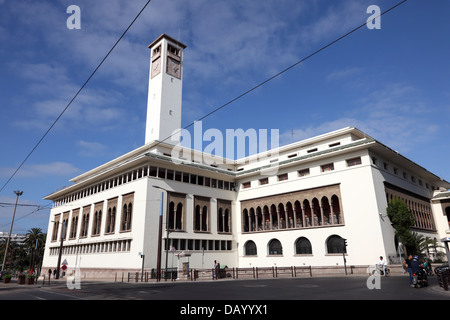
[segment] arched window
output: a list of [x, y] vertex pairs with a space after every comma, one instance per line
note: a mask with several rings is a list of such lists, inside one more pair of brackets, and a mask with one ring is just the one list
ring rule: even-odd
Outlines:
[[277, 210], [276, 206], [273, 203], [270, 208], [271, 219], [272, 225], [272, 230], [276, 230], [279, 229], [278, 217]]
[[224, 209], [220, 208], [218, 210], [218, 232], [224, 232], [224, 227], [223, 214], [223, 210]]
[[92, 235], [99, 235], [100, 233], [101, 221], [102, 211], [100, 210], [98, 211], [96, 211], [94, 215], [93, 227], [92, 231]]
[[303, 202], [304, 211], [305, 227], [309, 227], [312, 226], [312, 212], [309, 201], [306, 198]]
[[344, 247], [344, 239], [337, 235], [333, 235], [329, 237], [326, 244], [327, 244], [327, 252], [328, 254], [339, 253], [343, 253], [345, 252]]
[[178, 230], [183, 230], [183, 205], [182, 203], [178, 203], [176, 211], [175, 220], [175, 229]]
[[195, 219], [194, 230], [199, 231], [200, 231], [201, 221], [201, 214], [200, 210], [201, 210], [199, 205], [197, 205], [195, 209]]
[[105, 232], [108, 233], [113, 233], [114, 231], [115, 225], [116, 207], [112, 207], [114, 208], [109, 208], [108, 211], [106, 224], [106, 228]]
[[321, 200], [321, 203], [323, 215], [323, 225], [328, 225], [332, 224], [332, 220], [330, 215], [331, 211], [331, 209], [328, 198], [324, 196]]
[[250, 227], [249, 225], [250, 229], [249, 231], [255, 231], [256, 226], [255, 211], [253, 207], [251, 209], [250, 207], [249, 213]]
[[269, 255], [281, 255], [283, 254], [281, 242], [280, 241], [276, 239], [273, 239], [269, 241], [268, 247]]
[[247, 256], [256, 256], [257, 254], [257, 249], [256, 245], [253, 241], [249, 240], [244, 245], [244, 255]]
[[295, 244], [295, 253], [298, 254], [312, 254], [312, 247], [310, 242], [307, 238], [303, 237], [299, 237], [301, 238], [298, 238]]
[[227, 209], [225, 209], [224, 216], [224, 231], [226, 232], [230, 232], [230, 221], [229, 210]]
[[242, 216], [243, 222], [242, 226], [243, 228], [243, 232], [248, 232], [249, 230], [249, 218], [248, 211], [249, 210], [245, 209], [243, 211], [243, 218]]
[[218, 232], [230, 232], [229, 221], [229, 212], [228, 208], [224, 209], [223, 208], [219, 208], [218, 211]]
[[202, 211], [202, 217], [201, 222], [202, 220], [201, 230], [204, 231], [208, 231], [208, 211], [207, 206], [203, 206]]
[[131, 229], [132, 209], [132, 203], [128, 203], [123, 206], [122, 218], [121, 225], [121, 231], [130, 231]]
[[168, 228], [169, 230], [173, 230], [174, 228], [174, 223], [175, 213], [174, 211], [175, 205], [173, 201], [172, 200], [169, 204], [168, 224]]
[[313, 198], [312, 203], [313, 222], [314, 227], [315, 226], [319, 226], [322, 225], [322, 219], [320, 206], [319, 202], [317, 198]]
[[335, 195], [334, 194], [331, 198], [331, 204], [333, 215], [333, 224], [341, 224], [343, 223], [340, 209], [339, 198]]

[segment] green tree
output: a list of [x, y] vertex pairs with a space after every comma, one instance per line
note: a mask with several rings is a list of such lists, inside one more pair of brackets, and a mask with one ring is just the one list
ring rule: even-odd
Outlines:
[[24, 243], [25, 247], [29, 253], [29, 257], [30, 269], [32, 269], [40, 263], [43, 253], [46, 238], [46, 234], [44, 234], [40, 228], [33, 228], [28, 230]]
[[405, 257], [407, 256], [407, 252], [413, 252], [418, 249], [415, 247], [415, 243], [413, 233], [411, 229], [415, 222], [414, 217], [412, 213], [409, 209], [405, 202], [397, 198], [395, 198], [389, 201], [387, 209], [387, 214], [395, 231], [397, 238], [403, 243], [404, 247]]

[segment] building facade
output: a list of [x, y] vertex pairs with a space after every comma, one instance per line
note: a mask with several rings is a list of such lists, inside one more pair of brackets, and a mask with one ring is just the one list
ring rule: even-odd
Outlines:
[[[448, 236], [450, 216], [449, 183], [355, 128], [345, 128], [271, 150], [270, 155], [257, 154], [240, 159], [224, 159], [196, 150], [179, 148], [179, 129], [181, 125], [181, 107], [183, 51], [187, 46], [163, 34], [151, 44], [147, 125], [145, 145], [72, 179], [73, 184], [46, 197], [53, 202], [49, 223], [43, 270], [56, 267], [60, 253], [70, 272], [78, 268], [87, 276], [110, 276], [116, 272], [156, 269], [159, 260], [164, 268], [212, 268], [215, 259], [227, 267], [310, 266], [334, 266], [343, 264], [343, 251], [349, 265], [373, 265], [381, 254], [391, 263], [398, 263], [398, 244], [386, 212], [387, 202], [394, 197], [403, 199], [414, 214], [416, 222], [413, 230], [437, 240]], [[158, 255], [158, 242], [163, 249]]]

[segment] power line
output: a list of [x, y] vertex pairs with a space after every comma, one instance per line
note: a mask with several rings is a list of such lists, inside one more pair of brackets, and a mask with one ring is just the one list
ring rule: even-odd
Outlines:
[[[19, 204], [16, 206], [35, 206], [36, 208], [36, 209], [14, 220], [16, 221], [16, 222], [21, 220], [39, 211], [47, 209], [50, 209], [50, 206], [53, 204], [48, 204], [43, 206], [39, 205], [19, 205]], [[0, 225], [0, 228], [9, 225], [9, 222], [8, 224]]]
[[76, 93], [74, 96], [59, 115], [33, 148], [14, 172], [11, 176], [2, 187], [0, 190], [0, 193], [12, 179], [32, 154], [38, 147], [51, 130], [63, 115], [81, 92], [90, 80], [115, 48], [131, 27], [135, 22], [151, 1], [152, 0], [148, 0], [146, 3], [133, 20], [119, 38], [105, 56], [91, 74], [88, 78]]
[[[323, 46], [317, 50], [288, 67], [267, 79], [248, 90], [239, 95], [213, 110], [197, 120], [191, 123], [183, 128], [164, 139], [160, 141], [155, 145], [157, 145], [165, 141], [175, 135], [180, 134], [181, 130], [186, 129], [190, 127], [196, 123], [194, 122], [200, 121], [204, 119], [222, 109], [243, 97], [262, 86], [285, 73], [298, 65], [324, 50], [343, 39], [365, 26], [369, 23], [367, 20], [366, 22], [353, 29], [345, 34]], [[381, 13], [377, 17], [372, 18], [371, 22], [394, 9], [407, 1], [408, 0], [403, 0], [390, 8]]]
[[[12, 207], [16, 204], [13, 203], [10, 203], [0, 202], [0, 207]], [[17, 206], [20, 207], [18, 206], [31, 207], [40, 207], [40, 205], [24, 204], [19, 204], [18, 202]]]

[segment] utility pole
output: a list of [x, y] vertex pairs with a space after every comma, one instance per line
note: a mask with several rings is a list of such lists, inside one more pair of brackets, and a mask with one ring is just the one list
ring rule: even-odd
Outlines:
[[7, 257], [10, 240], [13, 226], [16, 210], [18, 199], [23, 193], [23, 191], [14, 191], [14, 192], [16, 195], [16, 200], [14, 208], [13, 215], [12, 219], [9, 233], [5, 250], [5, 253], [2, 266], [2, 272], [5, 268], [6, 258]]
[[348, 244], [347, 243], [347, 239], [342, 239], [343, 241], [343, 257], [344, 263], [345, 273], [347, 276], [347, 271], [346, 260], [345, 255], [347, 252], [347, 250], [346, 249]]

